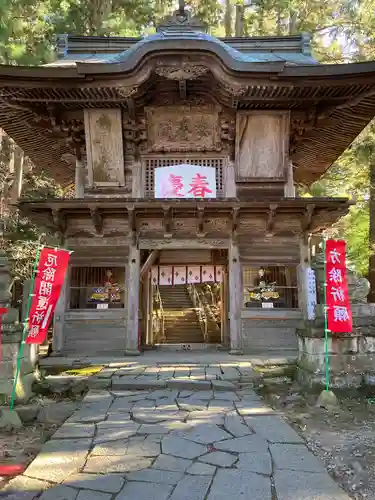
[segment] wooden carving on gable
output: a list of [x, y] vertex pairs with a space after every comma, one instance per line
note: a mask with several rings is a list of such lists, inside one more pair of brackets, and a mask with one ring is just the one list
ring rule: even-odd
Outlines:
[[147, 125], [148, 149], [151, 152], [164, 152], [219, 151], [222, 149], [221, 138], [221, 134], [218, 109], [213, 106], [201, 106], [197, 107], [183, 106], [168, 106], [164, 107], [146, 108]]
[[124, 162], [122, 132], [121, 113], [121, 109], [84, 109], [85, 122], [86, 142], [89, 183], [90, 187], [104, 185], [114, 185], [125, 186]]

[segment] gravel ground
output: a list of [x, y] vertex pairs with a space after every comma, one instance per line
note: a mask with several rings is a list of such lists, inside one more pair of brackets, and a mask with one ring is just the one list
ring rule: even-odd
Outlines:
[[336, 481], [340, 483], [349, 495], [356, 500], [375, 500], [375, 399], [362, 396], [339, 396], [339, 406], [335, 412], [329, 412], [323, 408], [316, 407], [317, 395], [303, 395], [295, 385], [271, 387], [261, 387], [260, 391], [271, 405], [283, 413], [294, 425], [296, 429], [304, 438], [311, 451], [324, 460], [328, 471]]

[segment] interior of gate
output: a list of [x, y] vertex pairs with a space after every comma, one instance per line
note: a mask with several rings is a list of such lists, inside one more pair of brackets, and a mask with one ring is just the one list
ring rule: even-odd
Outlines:
[[169, 251], [161, 251], [159, 257], [148, 273], [146, 291], [143, 295], [143, 302], [145, 306], [144, 343], [149, 345], [168, 344], [175, 344], [188, 347], [192, 344], [220, 344], [225, 342], [227, 324], [226, 269], [226, 252], [210, 250], [173, 250]]

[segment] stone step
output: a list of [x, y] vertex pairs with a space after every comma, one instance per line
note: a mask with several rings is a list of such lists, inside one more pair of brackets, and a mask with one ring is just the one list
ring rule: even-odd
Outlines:
[[143, 390], [159, 388], [168, 388], [185, 390], [194, 390], [198, 391], [203, 390], [228, 391], [236, 391], [238, 387], [236, 381], [214, 380], [197, 380], [186, 378], [157, 379], [153, 377], [145, 376], [137, 378], [134, 378], [130, 376], [113, 376], [111, 380], [111, 386], [112, 390], [127, 390], [131, 389], [136, 390]]

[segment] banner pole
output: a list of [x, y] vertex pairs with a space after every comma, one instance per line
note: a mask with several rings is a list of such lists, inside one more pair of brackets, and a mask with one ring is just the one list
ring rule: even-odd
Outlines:
[[326, 392], [330, 391], [329, 390], [329, 356], [328, 333], [328, 325], [327, 302], [327, 293], [326, 270], [326, 238], [324, 237], [323, 241], [324, 263], [324, 319], [325, 341], [325, 368], [326, 374], [325, 372], [326, 378]]
[[44, 246], [38, 246], [36, 251], [36, 255], [33, 267], [32, 275], [31, 284], [24, 321], [23, 325], [23, 329], [21, 337], [21, 342], [18, 353], [17, 362], [16, 372], [13, 384], [10, 406], [10, 411], [13, 411], [15, 400], [18, 378], [20, 374], [23, 348], [25, 342], [25, 338], [28, 327], [29, 321], [29, 316], [34, 288], [35, 277], [41, 251]]

